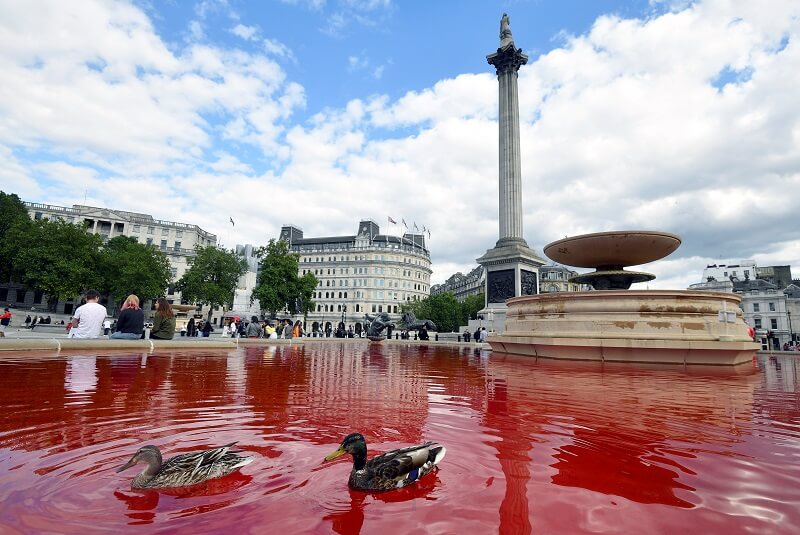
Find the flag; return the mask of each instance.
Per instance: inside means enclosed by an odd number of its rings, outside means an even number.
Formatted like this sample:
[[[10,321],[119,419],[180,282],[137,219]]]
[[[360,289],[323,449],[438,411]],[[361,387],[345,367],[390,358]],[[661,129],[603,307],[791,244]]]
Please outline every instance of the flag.
[[[229,216],[230,224],[231,222],[232,226],[235,226],[234,219],[233,221],[232,217]]]
[[[388,222],[391,224],[397,224],[397,223],[390,215],[388,218]]]
[[[405,228],[408,229],[408,226],[403,218],[401,218],[402,223]]]

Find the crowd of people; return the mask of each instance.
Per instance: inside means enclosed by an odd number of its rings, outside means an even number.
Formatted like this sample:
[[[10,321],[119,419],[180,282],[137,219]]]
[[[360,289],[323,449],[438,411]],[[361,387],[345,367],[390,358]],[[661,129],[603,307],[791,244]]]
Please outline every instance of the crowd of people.
[[[174,339],[176,332],[176,316],[170,303],[163,297],[156,299],[152,324],[147,324],[138,296],[131,294],[123,302],[117,319],[112,322],[105,307],[99,302],[101,297],[98,291],[90,290],[85,293],[85,302],[76,309],[69,322],[60,321],[66,328],[69,338],[95,339],[105,335],[112,339],[133,340],[145,338],[164,340]],[[276,321],[262,320],[253,315],[249,321],[242,321],[238,316],[225,319],[221,328],[223,337],[279,339],[292,339],[311,335],[342,338],[353,338],[359,336],[351,324],[347,330],[341,323],[334,332],[328,323],[327,330],[307,333],[301,320],[284,319]],[[212,322],[200,319],[191,318],[180,329],[180,337],[209,337],[214,330]],[[476,342],[486,342],[487,332],[484,326],[471,333],[467,330],[463,334],[463,340],[468,343],[471,338]],[[45,317],[27,315],[24,327],[33,328],[38,324],[48,324],[52,322],[50,316]],[[7,306],[0,316],[0,337],[5,336],[5,330],[10,325],[12,314]],[[423,327],[414,336],[415,340],[430,340],[427,330]],[[411,339],[411,332],[403,329],[396,338]]]
[[[469,330],[465,330],[462,336],[465,342],[470,342],[470,339],[477,343],[482,343],[486,342],[488,334],[485,327],[480,327],[475,330],[475,332],[470,334]]]

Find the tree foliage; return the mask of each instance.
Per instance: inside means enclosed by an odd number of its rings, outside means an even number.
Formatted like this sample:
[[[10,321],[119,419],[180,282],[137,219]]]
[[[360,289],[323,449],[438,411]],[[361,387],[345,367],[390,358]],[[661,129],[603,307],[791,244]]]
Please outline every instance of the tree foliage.
[[[232,252],[219,249],[214,246],[196,246],[196,255],[192,265],[175,285],[182,294],[182,298],[190,302],[206,304],[210,306],[209,319],[215,307],[223,305],[231,305],[239,277],[246,271],[246,261]]]
[[[289,246],[285,241],[271,239],[267,246],[259,248],[256,252],[256,256],[260,259],[260,271],[251,299],[259,301],[261,309],[275,314],[287,308],[292,314],[305,313],[313,310],[314,304],[312,300],[312,296],[318,284],[318,280],[312,273],[307,273],[302,276],[298,276],[299,256],[290,252]],[[301,308],[297,310],[298,296],[301,300]]]
[[[0,239],[0,281],[6,282],[13,278],[19,279],[18,273],[15,273],[15,261],[20,250],[30,241],[24,238],[31,226],[32,222],[23,201],[15,194],[6,194],[0,190]]]
[[[100,237],[89,233],[85,227],[56,220],[43,219],[31,222],[31,226],[14,226],[9,231],[10,239],[26,245],[18,250],[14,259],[14,268],[19,274],[21,282],[48,295],[51,308],[58,300],[72,298],[89,288],[95,287],[102,281],[98,271],[99,263],[99,252],[102,241]]]
[[[448,291],[437,295],[403,305],[403,311],[412,311],[418,319],[430,319],[436,324],[440,332],[455,332],[462,326],[467,325],[468,320],[484,307],[484,299],[483,294],[466,298],[464,302],[458,302],[454,295]]]
[[[171,279],[170,263],[166,255],[151,245],[140,244],[134,237],[117,236],[108,241],[102,249],[101,254],[100,270],[102,277],[101,291],[111,296],[117,300],[122,300],[130,294],[135,294],[143,301],[163,295]]]
[[[467,296],[461,304],[461,326],[467,325],[468,320],[473,319],[477,319],[477,313],[485,307],[485,293],[479,293],[481,294]]]

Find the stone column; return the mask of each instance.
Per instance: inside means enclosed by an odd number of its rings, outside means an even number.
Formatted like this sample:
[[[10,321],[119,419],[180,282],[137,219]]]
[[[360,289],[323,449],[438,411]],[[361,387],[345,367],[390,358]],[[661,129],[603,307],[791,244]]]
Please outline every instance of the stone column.
[[[499,87],[499,238],[495,246],[476,260],[486,269],[486,281],[485,285],[486,305],[480,313],[493,319],[498,332],[504,331],[506,306],[505,301],[512,297],[538,294],[538,268],[545,263],[527,244],[523,236],[523,226],[518,89],[518,69],[527,63],[528,57],[515,47],[509,24],[508,16],[504,14],[501,20],[500,45],[496,52],[487,56],[487,62],[496,68]]]
[[[499,85],[499,238],[497,245],[526,244],[523,234],[519,117],[518,88],[518,69],[527,63],[528,57],[515,47],[510,30],[506,24],[505,33],[501,33],[501,46],[496,53],[487,56],[487,61],[496,68]]]

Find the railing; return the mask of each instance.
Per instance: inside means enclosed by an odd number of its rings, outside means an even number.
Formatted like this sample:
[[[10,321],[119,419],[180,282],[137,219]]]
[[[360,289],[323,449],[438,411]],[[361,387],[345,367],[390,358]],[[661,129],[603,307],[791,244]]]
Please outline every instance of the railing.
[[[34,209],[40,209],[48,211],[58,212],[72,214],[79,214],[80,212],[76,209],[57,206],[38,203],[26,202],[25,203],[26,207]]]

